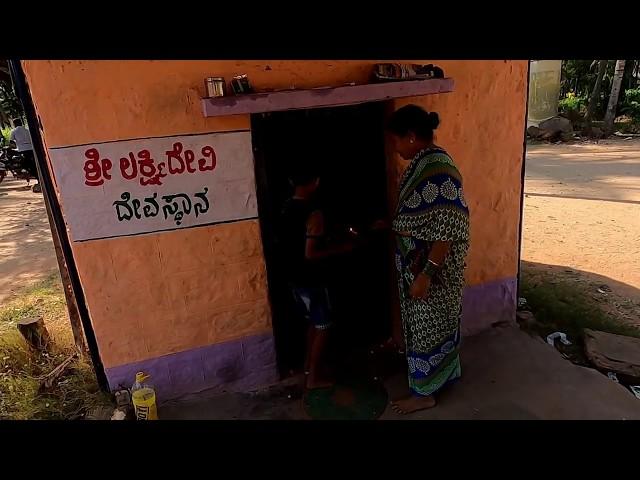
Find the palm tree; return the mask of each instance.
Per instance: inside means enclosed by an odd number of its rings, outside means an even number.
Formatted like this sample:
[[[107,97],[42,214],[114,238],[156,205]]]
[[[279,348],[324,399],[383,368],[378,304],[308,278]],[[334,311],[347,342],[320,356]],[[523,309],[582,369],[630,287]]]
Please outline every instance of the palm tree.
[[[617,60],[616,63],[614,75],[612,82],[611,91],[604,121],[604,128],[607,135],[612,133],[614,121],[616,113],[619,95],[622,81],[625,69],[626,60]]]

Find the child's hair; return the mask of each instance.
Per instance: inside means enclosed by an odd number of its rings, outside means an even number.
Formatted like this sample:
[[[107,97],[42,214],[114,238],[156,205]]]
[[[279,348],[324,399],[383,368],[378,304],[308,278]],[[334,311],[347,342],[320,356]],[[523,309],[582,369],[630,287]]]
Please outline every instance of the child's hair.
[[[289,180],[293,186],[305,186],[310,184],[317,179],[319,175],[315,169],[311,167],[307,166],[299,166],[292,169],[288,176]]]

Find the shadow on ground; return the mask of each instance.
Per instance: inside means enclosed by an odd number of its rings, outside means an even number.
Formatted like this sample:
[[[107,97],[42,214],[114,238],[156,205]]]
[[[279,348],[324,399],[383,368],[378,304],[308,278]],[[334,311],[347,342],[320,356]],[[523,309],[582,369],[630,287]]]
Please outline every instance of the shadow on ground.
[[[625,335],[640,336],[640,289],[606,276],[562,266],[523,261],[521,265],[521,293],[527,300],[538,320],[544,323],[548,323],[551,327],[568,329],[567,333],[578,335],[583,327]]]

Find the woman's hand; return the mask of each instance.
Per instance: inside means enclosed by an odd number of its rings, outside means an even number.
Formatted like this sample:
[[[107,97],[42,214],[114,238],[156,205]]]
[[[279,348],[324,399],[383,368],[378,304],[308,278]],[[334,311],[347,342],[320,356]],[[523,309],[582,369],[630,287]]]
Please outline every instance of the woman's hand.
[[[409,293],[412,298],[416,300],[425,300],[428,296],[431,285],[431,278],[423,272],[417,275],[410,287]]]

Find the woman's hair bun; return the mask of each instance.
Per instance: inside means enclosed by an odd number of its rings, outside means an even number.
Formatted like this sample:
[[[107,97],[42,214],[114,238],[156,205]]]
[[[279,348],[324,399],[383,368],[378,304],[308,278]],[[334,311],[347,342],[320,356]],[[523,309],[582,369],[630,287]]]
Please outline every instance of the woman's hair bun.
[[[430,124],[430,128],[433,130],[437,129],[439,125],[440,121],[439,116],[437,112],[429,112],[428,115],[428,119]]]
[[[410,104],[400,108],[392,114],[387,127],[390,132],[403,137],[411,131],[421,138],[428,140],[433,139],[433,132],[438,126],[440,122],[438,113],[434,112],[428,112],[418,105]]]

